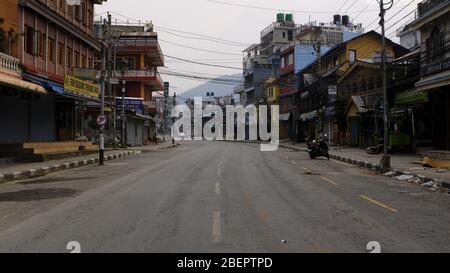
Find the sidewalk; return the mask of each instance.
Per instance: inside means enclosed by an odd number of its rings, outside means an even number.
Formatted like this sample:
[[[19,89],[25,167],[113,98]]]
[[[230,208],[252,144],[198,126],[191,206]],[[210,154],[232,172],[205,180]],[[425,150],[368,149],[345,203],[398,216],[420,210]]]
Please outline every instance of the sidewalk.
[[[438,171],[438,169],[424,167],[418,164],[414,164],[413,162],[423,160],[423,158],[417,155],[407,154],[391,154],[391,168],[392,172],[390,176],[399,176],[404,175],[406,179],[409,175],[411,182],[414,178],[420,184],[432,181],[446,188],[450,188],[450,171],[444,172]],[[379,165],[382,155],[368,155],[365,150],[353,148],[344,148],[335,146],[330,148],[330,154],[331,158],[337,160],[361,167],[376,171],[379,171]],[[301,143],[294,145],[290,142],[285,141],[281,141],[280,146],[283,147],[301,151],[307,152],[307,148],[305,143]]]
[[[97,154],[92,154],[75,157],[36,163],[22,163],[0,164],[0,184],[3,183],[26,179],[45,175],[64,170],[72,169],[97,163],[99,159]],[[127,157],[141,152],[130,150],[112,150],[108,151],[105,151],[105,161],[109,161],[115,159]]]
[[[3,183],[26,179],[45,175],[59,171],[81,167],[98,163],[98,154],[90,154],[86,155],[43,162],[33,163],[16,163],[0,164],[0,184]],[[123,158],[136,154],[155,151],[174,147],[171,142],[165,142],[157,145],[153,144],[140,147],[132,147],[127,149],[109,150],[105,150],[105,161],[108,161],[116,159]]]

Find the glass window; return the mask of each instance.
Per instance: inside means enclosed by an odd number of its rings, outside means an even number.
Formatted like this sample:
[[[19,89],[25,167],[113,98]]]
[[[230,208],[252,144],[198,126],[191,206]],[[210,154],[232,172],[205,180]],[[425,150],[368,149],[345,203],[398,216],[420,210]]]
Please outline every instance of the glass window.
[[[50,38],[48,38],[48,61],[51,62],[55,62],[55,43],[54,39]]]
[[[65,56],[64,51],[64,45],[61,43],[59,43],[58,46],[58,64],[60,65],[64,65]]]

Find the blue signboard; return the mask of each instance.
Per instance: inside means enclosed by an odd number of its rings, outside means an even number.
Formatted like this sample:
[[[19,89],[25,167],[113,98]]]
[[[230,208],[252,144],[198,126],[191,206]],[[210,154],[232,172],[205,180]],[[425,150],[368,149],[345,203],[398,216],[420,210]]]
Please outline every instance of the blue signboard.
[[[143,105],[143,100],[138,98],[131,98],[128,97],[124,98],[124,107],[126,111],[132,111],[136,113],[143,114],[144,110]],[[121,109],[122,107],[122,98],[118,97],[120,98],[116,98],[116,107],[117,109]]]

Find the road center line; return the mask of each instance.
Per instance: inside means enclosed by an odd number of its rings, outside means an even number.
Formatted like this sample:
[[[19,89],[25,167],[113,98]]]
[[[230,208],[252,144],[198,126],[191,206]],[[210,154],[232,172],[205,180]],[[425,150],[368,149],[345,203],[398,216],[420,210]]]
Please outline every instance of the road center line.
[[[286,156],[283,156],[284,159],[288,160],[290,159]]]
[[[395,213],[399,211],[398,210],[390,207],[386,205],[371,198],[364,195],[360,195],[360,197],[368,201],[369,202],[384,208],[390,211]]]
[[[221,241],[221,219],[220,221],[221,216],[220,211],[215,211],[213,214],[213,224],[212,229],[213,243],[215,244],[219,244]]]
[[[338,186],[338,184],[332,180],[325,177],[321,177],[321,179],[335,186]]]
[[[215,193],[219,195],[221,193],[221,189],[220,184],[218,181],[215,185]]]
[[[298,163],[294,161],[291,161],[292,164],[297,165],[298,165]]]

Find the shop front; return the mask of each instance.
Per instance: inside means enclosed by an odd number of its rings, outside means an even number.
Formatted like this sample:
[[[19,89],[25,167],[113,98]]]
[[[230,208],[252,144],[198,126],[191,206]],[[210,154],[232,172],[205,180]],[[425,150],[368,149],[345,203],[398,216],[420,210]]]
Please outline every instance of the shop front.
[[[432,115],[431,106],[428,93],[413,88],[408,90],[403,91],[396,94],[394,100],[394,106],[391,110],[391,116],[392,132],[391,142],[395,141],[398,143],[391,143],[391,145],[401,145],[405,146],[410,145],[411,150],[415,152],[417,148],[426,147],[431,147],[433,142],[432,125]]]
[[[27,81],[22,77],[20,63],[19,59],[0,52],[0,144],[11,143],[21,143],[29,141],[50,141],[54,139],[54,100],[43,86]]]
[[[416,83],[416,87],[418,90],[426,92],[428,95],[431,107],[432,132],[433,148],[436,150],[450,150],[450,69],[450,58],[438,61],[422,68],[422,79]]]
[[[23,80],[18,72],[6,71],[0,69],[0,123],[2,128],[0,130],[0,143],[18,143],[44,141],[52,141],[55,139],[54,130],[55,126],[54,121],[54,98],[48,94],[46,90],[42,86]]]

